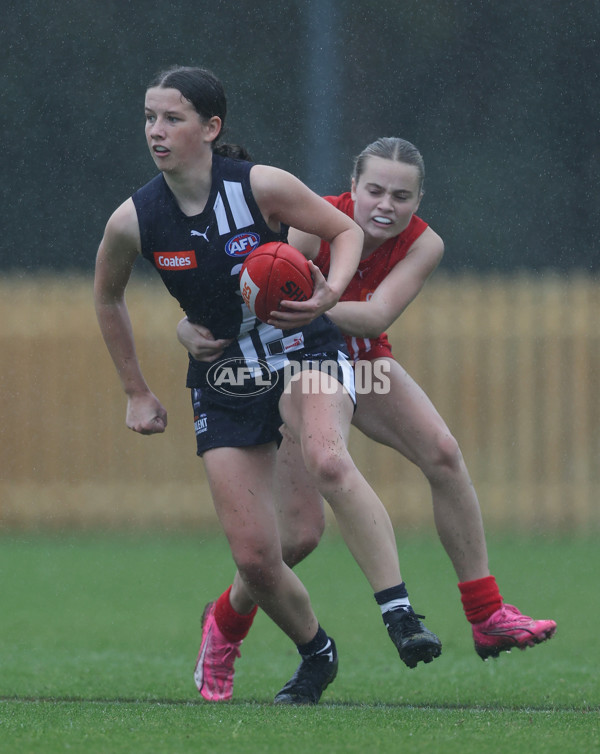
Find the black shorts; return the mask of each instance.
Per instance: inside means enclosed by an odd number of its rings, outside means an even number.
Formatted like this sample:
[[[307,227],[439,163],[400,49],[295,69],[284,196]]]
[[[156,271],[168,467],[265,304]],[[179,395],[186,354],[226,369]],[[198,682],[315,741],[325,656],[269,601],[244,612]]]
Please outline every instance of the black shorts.
[[[279,413],[279,401],[286,388],[290,376],[304,370],[318,368],[335,377],[344,387],[355,403],[354,374],[350,360],[342,351],[335,352],[305,353],[296,361],[290,361],[290,370],[284,370],[264,379],[253,392],[249,390],[243,394],[234,394],[230,391],[217,389],[213,387],[191,388],[191,395],[194,414],[194,426],[197,444],[197,453],[200,457],[208,450],[219,447],[246,447],[280,441],[279,428],[283,422]],[[311,384],[307,384],[307,389],[311,390]]]

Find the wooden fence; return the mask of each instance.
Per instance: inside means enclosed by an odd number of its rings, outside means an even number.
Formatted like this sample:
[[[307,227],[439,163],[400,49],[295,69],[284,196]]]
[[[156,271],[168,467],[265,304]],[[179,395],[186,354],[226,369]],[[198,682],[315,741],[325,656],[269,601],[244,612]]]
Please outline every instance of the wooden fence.
[[[128,297],[140,357],[149,384],[169,410],[169,426],[164,436],[142,437],[125,429],[125,400],[95,322],[90,278],[12,278],[0,282],[0,391],[4,413],[0,427],[0,529],[185,528],[217,525],[201,462],[196,456],[189,395],[184,386],[186,357],[173,332],[180,315],[177,304],[154,281],[134,279]],[[600,374],[600,281],[592,278],[520,275],[508,277],[446,276],[439,273],[389,332],[397,358],[426,390],[458,439],[478,493],[487,529],[546,532],[600,530],[600,404],[597,393]],[[420,472],[391,450],[375,445],[353,430],[351,448],[358,465],[381,496],[399,530],[433,527],[428,486]]]

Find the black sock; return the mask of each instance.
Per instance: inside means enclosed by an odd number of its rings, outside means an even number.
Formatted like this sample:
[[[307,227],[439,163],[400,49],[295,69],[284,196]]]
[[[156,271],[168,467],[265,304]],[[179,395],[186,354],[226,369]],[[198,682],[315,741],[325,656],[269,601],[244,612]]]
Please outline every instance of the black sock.
[[[400,584],[374,593],[375,600],[380,607],[383,616],[387,612],[399,609],[407,609],[411,606],[408,598],[408,594],[405,583],[401,582]]]
[[[299,653],[302,658],[306,658],[328,652],[331,647],[331,642],[328,636],[322,627],[320,625],[314,638],[306,644],[296,645]]]

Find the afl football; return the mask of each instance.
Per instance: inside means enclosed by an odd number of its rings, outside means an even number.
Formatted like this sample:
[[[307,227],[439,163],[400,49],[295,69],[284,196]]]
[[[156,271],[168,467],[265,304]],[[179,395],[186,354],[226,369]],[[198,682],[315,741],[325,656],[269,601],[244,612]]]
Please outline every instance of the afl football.
[[[247,257],[240,272],[240,289],[244,302],[257,318],[265,323],[269,318],[270,312],[279,310],[282,300],[292,300],[301,301],[306,300],[312,296],[314,285],[308,261],[300,251],[283,242],[269,242],[258,247]]]

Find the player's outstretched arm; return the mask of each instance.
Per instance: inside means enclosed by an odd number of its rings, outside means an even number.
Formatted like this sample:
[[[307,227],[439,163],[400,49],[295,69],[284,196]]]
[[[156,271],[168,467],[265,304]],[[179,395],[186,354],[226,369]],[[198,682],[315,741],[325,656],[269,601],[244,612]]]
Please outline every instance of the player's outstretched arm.
[[[94,282],[94,298],[97,317],[102,335],[128,399],[126,422],[128,427],[143,434],[163,433],[167,423],[167,415],[164,408],[150,390],[142,374],[136,352],[131,323],[125,300],[125,289],[140,248],[139,231],[133,202],[129,199],[115,211],[108,222],[97,254]]]

